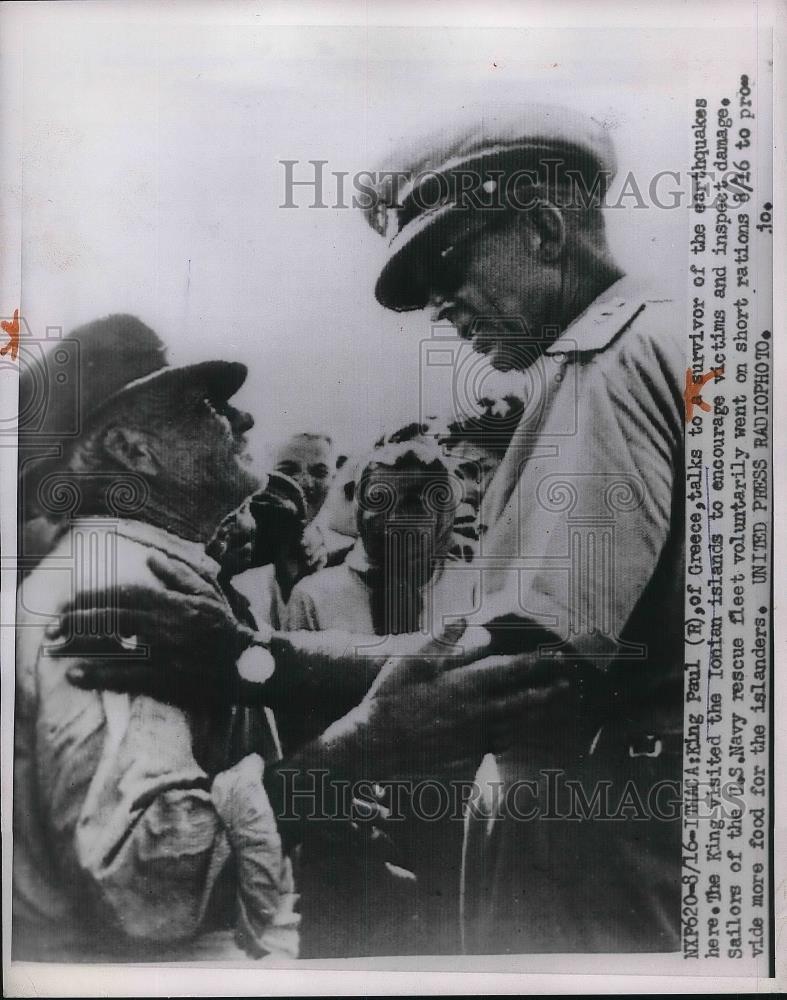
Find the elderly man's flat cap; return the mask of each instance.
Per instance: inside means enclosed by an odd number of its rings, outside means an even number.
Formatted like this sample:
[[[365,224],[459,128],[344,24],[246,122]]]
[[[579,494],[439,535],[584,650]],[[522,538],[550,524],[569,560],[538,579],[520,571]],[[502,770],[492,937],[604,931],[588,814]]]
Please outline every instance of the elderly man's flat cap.
[[[176,400],[188,385],[199,385],[211,397],[222,402],[231,398],[244,382],[248,371],[243,364],[218,360],[175,367],[167,364],[165,347],[158,334],[136,317],[128,314],[113,314],[84,325],[72,331],[67,338],[53,340],[48,349],[38,354],[29,351],[21,361],[19,383],[19,475],[29,491],[47,473],[57,468],[63,457],[67,442],[77,438],[113,407],[145,386],[153,387]]]
[[[466,111],[458,121],[409,144],[397,152],[396,163],[388,163],[377,173],[373,204],[364,212],[370,225],[390,240],[390,255],[376,285],[376,296],[383,306],[399,311],[423,308],[428,302],[428,273],[448,246],[479,231],[486,222],[509,209],[526,210],[536,193],[572,190],[584,207],[600,203],[616,170],[614,147],[606,128],[586,116],[558,106],[524,105],[515,108]]]

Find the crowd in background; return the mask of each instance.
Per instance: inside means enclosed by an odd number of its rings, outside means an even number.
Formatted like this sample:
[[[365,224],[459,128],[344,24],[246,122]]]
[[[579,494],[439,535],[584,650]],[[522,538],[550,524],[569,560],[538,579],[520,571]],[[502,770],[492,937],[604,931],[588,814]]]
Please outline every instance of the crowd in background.
[[[230,517],[232,542],[223,553],[223,566],[229,566],[225,586],[236,608],[241,594],[250,623],[297,634],[308,631],[346,634],[362,651],[370,636],[411,635],[418,641],[443,628],[432,616],[431,593],[448,562],[472,563],[484,531],[482,498],[521,418],[523,402],[509,394],[501,399],[482,398],[477,413],[443,426],[435,417],[413,422],[378,438],[367,451],[354,455],[337,454],[331,435],[306,431],[292,436],[279,447],[266,490],[250,499]],[[393,832],[397,864],[371,862],[351,839],[343,850],[312,837],[297,868],[301,915],[301,955],[423,953],[458,950],[458,915],[463,826],[457,815],[435,824],[410,814]],[[346,666],[343,648],[323,650],[335,676],[336,699],[301,700],[282,674],[281,693],[272,697],[284,757],[290,756],[322,732],[348,708],[339,674]],[[270,537],[265,518],[282,518],[282,510],[265,502],[273,494],[288,498],[289,525],[283,525],[276,548],[264,554],[255,549],[254,536]],[[372,891],[379,898],[373,921],[357,902]],[[326,899],[332,916],[326,917]]]
[[[479,411],[449,425],[428,417],[385,434],[358,455],[340,454],[330,434],[308,429],[280,442],[270,471],[257,478],[236,471],[237,449],[211,437],[214,426],[178,394],[182,389],[206,416],[241,441],[252,420],[222,399],[236,387],[237,373],[161,368],[163,349],[153,333],[131,317],[110,317],[77,331],[84,369],[95,376],[85,403],[100,415],[54,459],[22,447],[20,466],[20,617],[27,604],[48,604],[52,610],[90,605],[101,582],[110,584],[105,601],[121,632],[139,633],[139,607],[150,599],[137,585],[134,554],[99,555],[98,562],[69,594],[28,597],[52,586],[49,571],[63,552],[72,553],[80,525],[103,524],[159,555],[182,557],[173,539],[206,538],[196,546],[217,568],[214,579],[240,628],[266,633],[269,649],[237,658],[232,646],[199,649],[195,604],[166,618],[151,604],[145,636],[155,647],[147,680],[139,684],[126,664],[120,684],[106,683],[132,695],[141,690],[155,695],[160,730],[146,729],[133,766],[166,774],[168,757],[185,721],[194,765],[209,776],[227,774],[257,753],[266,766],[293,757],[359,701],[391,650],[385,637],[397,636],[393,651],[415,650],[444,627],[436,618],[431,594],[450,563],[471,564],[484,531],[482,497],[521,417],[523,403],[515,397],[479,400]],[[438,825],[407,814],[379,853],[371,827],[359,833],[351,823],[317,826],[291,852],[284,875],[276,874],[277,900],[289,899],[279,929],[300,939],[282,950],[304,956],[458,951],[459,870],[463,829],[460,815]],[[105,802],[94,816],[74,786],[73,769],[90,774],[84,745],[84,704],[60,718],[65,703],[91,693],[76,686],[73,659],[94,623],[65,629],[71,666],[52,709],[78,760],[60,754],[69,812],[81,811],[80,824],[102,844],[119,818],[108,821]],[[166,920],[177,939],[206,924],[203,906],[183,924],[176,904],[153,917],[142,903],[135,928],[128,911],[129,886],[144,880],[130,851],[122,878],[114,871],[109,896],[134,940]],[[45,677],[54,679],[64,653],[41,646],[27,659],[21,643],[18,733],[24,733],[26,669],[53,657]],[[113,348],[133,356],[151,352],[152,373],[137,380],[104,364]],[[119,521],[113,498],[126,481],[153,485]],[[247,954],[276,949],[263,907],[256,924],[267,944],[255,946],[253,930],[238,938]],[[110,561],[131,566],[132,586],[112,590]],[[263,691],[248,704],[235,693],[239,676]],[[23,833],[29,849],[42,832],[26,807]],[[110,725],[115,695],[99,692],[103,725]],[[211,529],[211,518],[256,483],[257,487]],[[41,765],[35,737],[17,767]],[[239,795],[246,803],[255,801],[254,781],[246,774]],[[154,563],[173,600],[180,584]],[[133,802],[119,810],[130,829],[138,826]],[[123,600],[134,605],[135,624],[123,627]],[[33,875],[18,852],[17,885]],[[22,377],[22,400],[33,392],[33,370]],[[44,870],[52,865],[46,836],[38,860]],[[166,847],[164,854],[194,851],[189,843]],[[58,911],[50,893],[36,908]],[[65,511],[52,498],[65,495],[74,503]],[[246,921],[254,928],[253,905],[246,899]],[[95,667],[110,648],[109,644],[88,662]],[[105,774],[105,795],[119,794]],[[187,677],[178,664],[198,662]],[[201,572],[198,552],[186,560]],[[240,935],[235,903],[230,923]],[[234,827],[214,801],[214,805],[228,829]],[[30,708],[34,718],[41,704],[34,696]],[[358,905],[374,894],[377,907]],[[51,808],[37,797],[35,810]],[[94,879],[106,888],[106,871]],[[147,537],[148,525],[164,534]],[[173,823],[171,803],[163,813]],[[111,955],[117,945],[101,945]]]
[[[221,360],[170,367],[158,336],[133,316],[111,316],[75,331],[66,342],[79,345],[77,378],[62,378],[66,341],[51,350],[40,418],[20,440],[20,583],[17,613],[14,808],[14,954],[19,958],[195,957],[217,933],[224,943],[210,957],[667,951],[680,948],[680,772],[683,749],[684,611],[684,326],[679,297],[643,289],[615,257],[606,235],[604,196],[618,166],[610,129],[569,109],[522,104],[467,117],[400,151],[402,171],[389,161],[365,216],[389,248],[373,292],[380,306],[398,313],[428,309],[493,370],[535,377],[530,398],[481,401],[479,412],[446,427],[419,415],[357,455],[337,455],[329,427],[308,427],[282,444],[270,469],[255,471],[245,439],[255,420],[231,402],[247,377],[246,366]],[[674,809],[642,809],[633,821],[609,823],[597,795],[648,803],[665,787]],[[428,782],[440,795],[461,787],[478,794],[447,815],[426,817],[415,792]],[[35,414],[34,369],[20,383],[20,414]],[[401,780],[412,795],[394,823],[390,794]],[[349,813],[328,801],[343,788],[353,790]],[[562,808],[554,813],[551,776],[561,774]]]

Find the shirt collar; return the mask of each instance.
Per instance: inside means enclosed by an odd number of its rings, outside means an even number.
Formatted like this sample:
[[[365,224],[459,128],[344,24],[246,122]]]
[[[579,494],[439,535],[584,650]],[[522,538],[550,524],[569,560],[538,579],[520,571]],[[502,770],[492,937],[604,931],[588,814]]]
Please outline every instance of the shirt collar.
[[[612,341],[646,306],[649,301],[657,301],[645,295],[635,279],[625,275],[613,284],[594,300],[564,331],[557,340],[544,351],[548,356],[603,351]]]

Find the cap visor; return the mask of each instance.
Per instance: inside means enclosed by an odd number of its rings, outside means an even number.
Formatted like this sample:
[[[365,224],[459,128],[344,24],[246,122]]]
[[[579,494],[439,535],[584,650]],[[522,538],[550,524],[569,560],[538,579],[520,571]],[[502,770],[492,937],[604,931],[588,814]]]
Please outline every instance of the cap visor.
[[[238,362],[206,361],[180,367],[166,367],[134,381],[110,397],[91,414],[88,422],[92,423],[108,409],[127,399],[142,388],[152,388],[164,394],[177,396],[190,386],[201,386],[212,400],[223,402],[231,398],[244,383],[248,373],[246,365]]]
[[[207,361],[176,368],[169,369],[162,374],[161,378],[170,378],[179,385],[202,384],[208,391],[212,398],[223,401],[230,399],[241,387],[245,382],[248,372],[247,366],[239,362]]]
[[[434,292],[439,292],[442,258],[446,251],[458,241],[464,240],[478,232],[485,224],[484,213],[450,205],[424,216],[406,228],[391,241],[391,253],[375,285],[375,295],[379,303],[386,308],[399,312],[416,310],[425,308]]]

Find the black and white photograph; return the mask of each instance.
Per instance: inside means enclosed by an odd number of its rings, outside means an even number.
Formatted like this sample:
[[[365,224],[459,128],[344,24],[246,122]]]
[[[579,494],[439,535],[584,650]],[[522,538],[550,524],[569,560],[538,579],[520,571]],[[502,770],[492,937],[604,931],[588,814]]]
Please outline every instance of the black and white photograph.
[[[774,777],[773,488],[774,233],[782,195],[774,196],[775,30],[783,5],[679,3],[626,12],[620,4],[278,3],[105,1],[0,5],[3,135],[0,459],[2,463],[3,947],[7,995],[195,995],[230,988],[199,974],[221,968],[257,995],[337,989],[303,977],[311,969],[410,973],[396,990],[439,992],[438,975],[519,973],[522,992],[574,975],[671,976],[672,990],[777,988]]]

